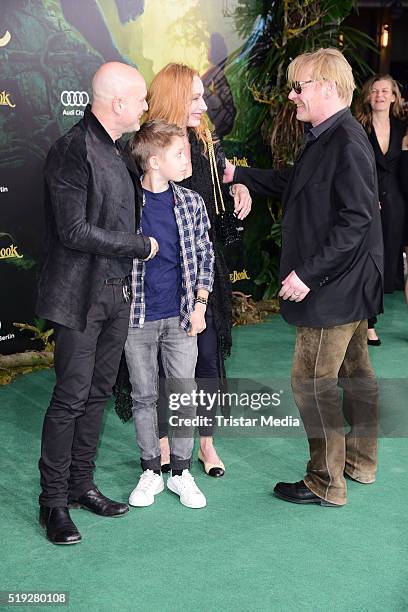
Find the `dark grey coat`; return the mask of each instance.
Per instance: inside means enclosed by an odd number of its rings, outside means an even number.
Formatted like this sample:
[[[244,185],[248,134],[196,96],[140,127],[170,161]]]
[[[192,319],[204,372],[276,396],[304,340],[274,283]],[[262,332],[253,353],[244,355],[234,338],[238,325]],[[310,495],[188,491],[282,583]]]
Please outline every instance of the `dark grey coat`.
[[[282,197],[284,206],[282,225],[282,247],[280,269],[281,281],[294,269],[311,291],[302,302],[281,301],[281,312],[286,321],[297,326],[316,327],[329,327],[372,317],[382,311],[383,297],[383,250],[376,168],[373,151],[363,128],[348,111],[308,147],[292,169],[281,171],[238,167],[235,171],[234,182],[245,184],[251,190],[262,195],[277,195]]]

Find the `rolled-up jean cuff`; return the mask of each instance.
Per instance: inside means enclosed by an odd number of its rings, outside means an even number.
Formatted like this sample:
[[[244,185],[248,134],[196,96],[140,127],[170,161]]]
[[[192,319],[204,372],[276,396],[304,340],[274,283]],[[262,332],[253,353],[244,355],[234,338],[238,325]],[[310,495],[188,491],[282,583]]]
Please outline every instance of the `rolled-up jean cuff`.
[[[160,455],[157,457],[149,459],[145,459],[141,458],[140,460],[143,471],[150,470],[156,471],[161,469],[161,459]]]
[[[170,454],[170,463],[171,469],[178,470],[190,469],[191,463],[191,457],[188,459],[183,459],[172,454]]]

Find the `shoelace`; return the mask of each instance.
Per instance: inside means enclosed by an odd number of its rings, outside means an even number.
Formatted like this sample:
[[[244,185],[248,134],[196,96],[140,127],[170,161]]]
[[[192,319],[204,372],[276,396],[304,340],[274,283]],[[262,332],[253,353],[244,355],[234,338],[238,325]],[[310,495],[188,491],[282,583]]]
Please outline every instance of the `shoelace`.
[[[152,471],[154,470],[146,470],[141,476],[138,486],[138,490],[145,491],[150,488],[151,485],[153,484],[154,478],[157,475]]]
[[[180,478],[180,485],[181,491],[185,491],[187,489],[191,489],[192,492],[196,493],[200,493],[200,492],[196,484],[193,476],[188,472],[187,472],[178,478]]]

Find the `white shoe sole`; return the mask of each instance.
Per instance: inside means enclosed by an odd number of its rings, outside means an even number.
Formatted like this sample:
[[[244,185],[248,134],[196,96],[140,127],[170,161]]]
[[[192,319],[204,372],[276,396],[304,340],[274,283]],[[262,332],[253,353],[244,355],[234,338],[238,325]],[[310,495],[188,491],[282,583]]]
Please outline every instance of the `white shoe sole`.
[[[193,509],[197,509],[204,508],[206,505],[206,500],[203,501],[205,502],[199,505],[186,503],[184,500],[183,501],[179,493],[176,489],[172,487],[172,483],[168,480],[167,483],[167,487],[168,489],[179,497],[180,503],[186,507]]]
[[[160,493],[164,490],[164,483],[162,480],[162,482],[159,489],[153,494],[153,500],[147,503],[135,503],[131,501],[132,494],[130,495],[128,503],[133,507],[147,507],[153,504],[155,500],[155,496]]]

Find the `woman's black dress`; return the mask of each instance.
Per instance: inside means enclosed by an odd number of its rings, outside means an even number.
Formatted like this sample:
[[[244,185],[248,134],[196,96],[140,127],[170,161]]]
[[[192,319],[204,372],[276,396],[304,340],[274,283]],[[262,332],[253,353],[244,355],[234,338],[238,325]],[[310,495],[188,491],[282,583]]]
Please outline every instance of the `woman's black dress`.
[[[178,184],[182,186],[197,192],[204,200],[211,227],[209,234],[210,239],[213,244],[215,259],[215,276],[213,290],[209,297],[209,304],[213,314],[218,336],[220,354],[224,360],[230,353],[232,342],[231,336],[232,320],[232,293],[229,274],[222,247],[217,240],[216,231],[216,212],[211,174],[208,156],[204,154],[202,142],[197,139],[194,130],[189,130],[189,137],[191,152],[192,175]],[[215,143],[214,147],[219,177],[223,192],[225,205],[231,199],[226,186],[222,185],[222,179],[225,166],[225,156],[219,144]]]
[[[407,152],[401,150],[402,142],[407,126],[406,122],[395,118],[391,118],[389,149],[384,155],[378,142],[374,126],[368,136],[373,147],[377,165],[378,180],[384,247],[384,293],[391,293],[395,290],[403,289],[404,284],[403,271],[403,248],[407,240],[405,234],[406,220],[408,208],[408,201],[404,192],[404,184],[406,180],[407,164]]]

